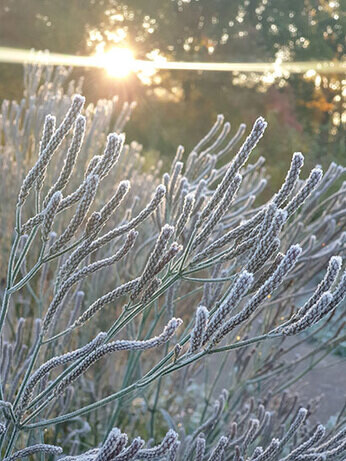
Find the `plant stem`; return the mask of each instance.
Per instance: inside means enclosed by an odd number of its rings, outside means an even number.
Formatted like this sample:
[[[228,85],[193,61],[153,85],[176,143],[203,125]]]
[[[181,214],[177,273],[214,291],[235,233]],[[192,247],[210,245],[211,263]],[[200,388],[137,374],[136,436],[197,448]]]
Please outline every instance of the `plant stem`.
[[[218,381],[224,368],[228,358],[228,354],[225,354],[221,365],[211,387],[208,395],[206,399],[205,405],[200,419],[200,423],[201,425],[203,421],[211,399],[213,392]]]
[[[0,333],[2,330],[3,326],[6,316],[10,299],[10,293],[9,291],[11,287],[13,278],[13,268],[20,238],[20,232],[21,208],[17,206],[16,213],[16,228],[15,232],[16,232],[14,241],[11,249],[8,266],[7,273],[7,278],[6,287],[3,298],[0,317]]]
[[[25,388],[27,382],[29,378],[31,372],[34,365],[41,346],[41,340],[42,342],[41,335],[38,340],[32,353],[31,359],[29,364],[17,395],[15,400],[13,404],[13,408],[15,409],[20,400],[22,394]]]
[[[162,378],[161,376],[158,380],[155,396],[154,401],[153,407],[151,410],[150,432],[150,438],[154,438],[155,418],[156,413],[157,409],[157,404],[158,404],[161,387],[162,382]],[[168,350],[168,344],[167,342],[165,349],[165,354],[167,354]]]
[[[31,244],[35,237],[38,229],[38,225],[32,229],[32,230],[25,244],[22,252],[16,264],[13,272],[13,276],[12,280],[14,281],[20,269],[24,259],[31,245]]]
[[[186,357],[183,355],[181,359],[162,368],[163,365],[174,355],[173,351],[167,354],[165,358],[161,360],[159,364],[136,382],[125,388],[98,401],[67,414],[48,420],[41,421],[33,424],[27,424],[33,417],[37,415],[37,412],[27,417],[27,419],[23,422],[22,427],[25,430],[41,427],[45,427],[54,424],[60,424],[73,418],[87,414],[91,412],[136,390],[147,386],[152,382],[161,377],[176,371],[198,360],[207,355],[222,351],[240,348],[253,343],[280,336],[281,335],[272,335],[266,334],[234,344],[215,349],[204,350],[194,355]],[[185,338],[185,342],[189,339],[188,338]]]
[[[15,443],[18,436],[18,429],[15,425],[11,434],[11,435],[10,439],[6,448],[5,455],[4,454],[5,459],[7,457],[11,454],[13,446]]]

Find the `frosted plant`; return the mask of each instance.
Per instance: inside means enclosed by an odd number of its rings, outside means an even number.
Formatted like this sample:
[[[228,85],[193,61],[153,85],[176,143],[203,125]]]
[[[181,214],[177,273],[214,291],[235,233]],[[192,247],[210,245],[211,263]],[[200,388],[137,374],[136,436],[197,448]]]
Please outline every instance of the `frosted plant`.
[[[304,159],[303,155],[299,152],[293,154],[290,168],[288,172],[284,182],[281,188],[275,197],[273,202],[278,206],[287,201],[297,182],[298,181],[301,169],[304,163]]]
[[[241,299],[246,293],[251,285],[253,278],[252,274],[246,271],[243,271],[236,280],[232,289],[228,296],[222,305],[218,309],[215,313],[208,325],[202,340],[204,345],[225,322],[227,317],[231,311],[235,309],[238,303]]]
[[[193,353],[197,351],[200,347],[202,343],[204,336],[209,314],[208,309],[204,306],[199,306],[196,312],[195,324],[193,329],[191,333],[190,348],[190,352]]]
[[[60,366],[87,355],[100,345],[105,337],[105,333],[100,333],[97,337],[85,346],[72,352],[69,352],[61,356],[54,357],[45,363],[40,366],[32,375],[28,381],[23,393],[21,400],[19,404],[19,412],[23,411],[29,403],[33,391],[38,382],[44,378],[46,374],[50,372],[53,369]]]
[[[132,300],[136,298],[146,284],[154,277],[155,273],[155,269],[158,264],[161,257],[162,257],[163,253],[166,248],[168,241],[173,234],[174,228],[167,225],[163,227],[152,252],[149,257],[147,264],[131,296]]]
[[[236,416],[237,422],[232,422],[232,430],[224,435],[219,436],[219,430],[224,431],[227,411],[224,406],[219,413],[212,427],[203,426],[207,433],[200,433],[197,438],[189,435],[182,436],[180,442],[178,433],[172,430],[168,431],[162,441],[156,447],[144,448],[145,442],[137,436],[130,444],[127,434],[123,433],[117,428],[113,428],[103,444],[80,455],[63,457],[63,461],[81,461],[85,459],[95,460],[104,459],[113,459],[119,461],[153,459],[190,459],[197,461],[204,459],[215,461],[223,457],[227,459],[245,459],[263,461],[270,459],[290,460],[307,459],[341,459],[339,455],[345,452],[345,428],[332,437],[325,435],[325,426],[319,425],[313,429],[309,419],[307,409],[301,407],[295,410],[294,405],[289,408],[285,408],[283,398],[279,404],[279,410],[265,411],[263,404],[256,404],[245,405]],[[271,419],[275,419],[282,426],[275,428],[271,423]],[[252,417],[256,414],[260,419]],[[322,438],[324,442],[320,443]]]
[[[17,459],[21,459],[36,453],[40,453],[42,454],[44,453],[50,455],[58,455],[62,453],[62,449],[60,447],[44,444],[37,444],[23,449],[16,452],[12,455],[4,458],[4,461],[13,461]]]
[[[55,184],[51,188],[47,194],[43,206],[45,207],[55,192],[63,190],[68,183],[75,166],[78,154],[82,145],[85,131],[85,127],[86,121],[85,117],[80,115],[76,121],[73,137],[65,159],[63,167],[59,176]]]
[[[70,109],[59,127],[54,132],[41,152],[38,160],[34,166],[27,175],[24,180],[18,196],[18,206],[22,206],[27,197],[34,182],[39,179],[42,183],[42,178],[54,152],[61,143],[69,130],[73,125],[84,103],[85,99],[81,96],[77,95],[74,99]],[[44,136],[46,131],[50,130],[44,127]],[[46,119],[46,124],[49,123]],[[42,141],[45,145],[45,140]]]
[[[242,124],[231,138],[231,126],[219,115],[213,128],[189,153],[180,145],[168,173],[161,174],[162,163],[144,170],[140,144],[126,141],[123,130],[135,104],[124,104],[116,117],[116,99],[85,106],[84,97],[74,94],[82,84],[70,83],[66,94],[62,86],[69,74],[65,69],[32,67],[25,70],[25,94],[22,103],[3,102],[0,127],[1,186],[12,192],[3,207],[1,266],[6,280],[1,290],[0,451],[3,459],[16,459],[36,453],[58,456],[63,448],[65,460],[130,460],[161,459],[183,461],[343,459],[345,452],[345,422],[339,414],[330,433],[308,422],[315,405],[313,401],[304,409],[298,406],[299,396],[290,396],[287,389],[344,341],[345,274],[342,261],[345,247],[345,183],[339,184],[344,169],[333,163],[324,176],[320,167],[314,168],[305,182],[300,177],[304,156],[296,152],[280,190],[262,206],[260,195],[266,184],[263,156],[253,164],[246,164],[268,125],[260,116],[237,152],[232,154],[247,128]],[[307,338],[315,338],[327,326],[330,337],[302,356],[291,356]],[[214,391],[222,377],[230,377],[227,387],[213,404]],[[205,369],[205,383],[196,377]]]

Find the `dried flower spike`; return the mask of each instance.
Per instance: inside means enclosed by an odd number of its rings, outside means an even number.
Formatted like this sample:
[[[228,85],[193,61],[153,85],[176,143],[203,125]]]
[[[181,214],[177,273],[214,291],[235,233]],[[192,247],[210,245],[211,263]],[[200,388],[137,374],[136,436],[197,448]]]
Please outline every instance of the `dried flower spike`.
[[[51,137],[48,143],[36,163],[27,175],[23,182],[18,198],[17,206],[22,206],[24,203],[34,183],[39,177],[41,182],[41,178],[45,173],[47,167],[53,154],[65,137],[67,133],[71,128],[82,108],[84,104],[85,98],[77,94],[74,98],[71,106],[60,126],[59,126]]]

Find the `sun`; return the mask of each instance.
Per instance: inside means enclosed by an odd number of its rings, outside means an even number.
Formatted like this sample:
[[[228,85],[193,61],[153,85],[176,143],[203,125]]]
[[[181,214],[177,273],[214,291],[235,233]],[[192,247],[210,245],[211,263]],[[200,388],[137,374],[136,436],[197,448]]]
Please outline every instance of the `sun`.
[[[129,48],[120,48],[114,47],[100,56],[101,65],[107,72],[109,76],[116,78],[124,78],[128,75],[135,70],[135,60],[134,56],[132,52]]]

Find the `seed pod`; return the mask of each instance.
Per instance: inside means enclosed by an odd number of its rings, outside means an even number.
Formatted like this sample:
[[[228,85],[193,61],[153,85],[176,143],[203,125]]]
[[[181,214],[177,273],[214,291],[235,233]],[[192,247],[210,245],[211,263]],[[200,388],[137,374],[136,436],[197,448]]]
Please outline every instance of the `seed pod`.
[[[39,157],[40,157],[46,148],[53,134],[55,129],[56,119],[55,117],[49,114],[45,117],[45,119],[42,137],[40,142],[39,153]],[[35,187],[37,191],[40,191],[42,187],[45,175],[43,170],[42,173],[38,175],[38,176],[35,182]]]
[[[202,242],[208,238],[213,229],[227,211],[237,192],[240,186],[242,178],[240,174],[236,174],[232,182],[228,186],[224,194],[220,199],[220,203],[217,205],[215,202],[215,210],[212,214],[210,218],[197,236],[193,244],[192,248],[194,249],[198,247]],[[202,219],[203,210],[199,219]]]
[[[297,321],[286,327],[281,332],[286,336],[288,336],[296,334],[304,330],[313,324],[316,323],[330,311],[330,305],[333,298],[332,294],[328,292],[325,292],[314,306],[310,308],[304,316]]]
[[[314,293],[305,304],[301,307],[297,313],[293,318],[293,320],[297,320],[305,315],[310,308],[319,300],[321,296],[324,292],[329,290],[332,286],[337,277],[342,265],[342,257],[334,256],[330,259],[327,271],[323,279],[316,289]]]
[[[194,199],[194,195],[192,194],[187,194],[185,197],[184,202],[183,209],[176,226],[176,237],[179,237],[183,231],[191,215],[195,200]]]

